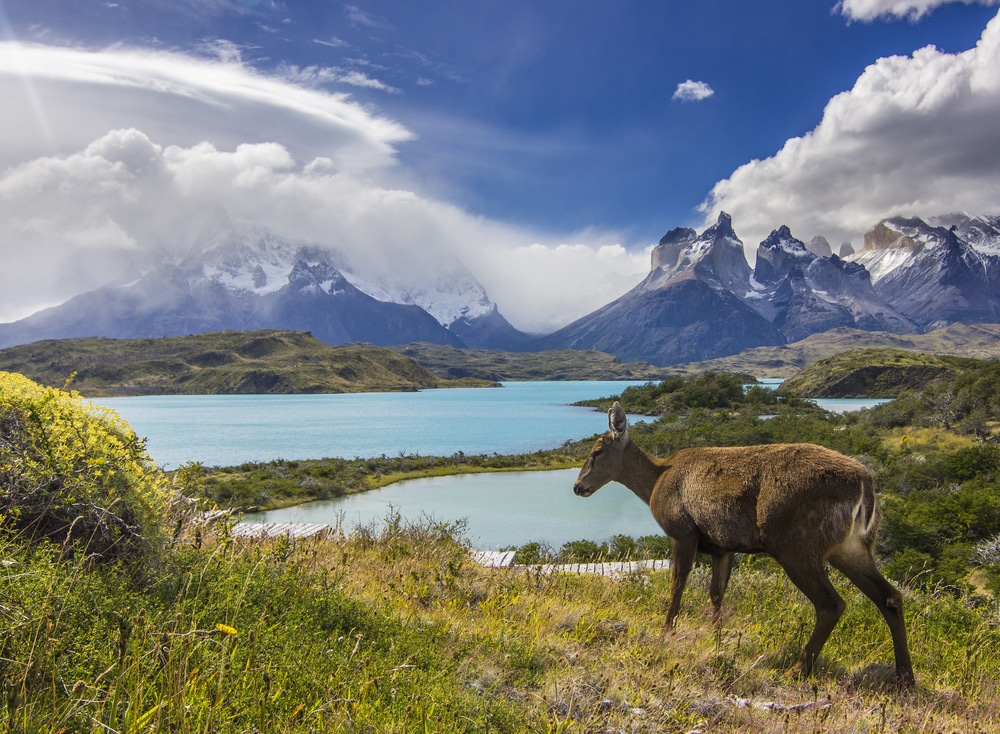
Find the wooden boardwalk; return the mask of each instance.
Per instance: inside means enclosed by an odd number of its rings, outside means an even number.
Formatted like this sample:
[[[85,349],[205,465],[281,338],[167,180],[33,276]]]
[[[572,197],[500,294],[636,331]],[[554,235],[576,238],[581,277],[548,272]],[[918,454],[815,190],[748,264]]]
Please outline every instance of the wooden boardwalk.
[[[246,539],[260,539],[286,537],[293,538],[302,538],[318,536],[328,536],[332,531],[334,527],[325,524],[307,523],[254,523],[240,522],[233,526],[230,532],[232,537]]]
[[[670,568],[670,560],[652,560],[620,562],[526,565],[514,565],[515,551],[474,551],[472,555],[474,560],[481,565],[488,568],[505,568],[547,574],[561,572],[566,573],[589,574],[611,577],[617,577],[648,570],[665,570]],[[252,523],[242,522],[236,524],[230,532],[232,537],[251,540],[286,537],[291,538],[328,537],[335,529],[330,525],[311,523]]]
[[[528,570],[545,574],[558,572],[602,575],[600,576],[618,577],[646,570],[666,570],[670,568],[670,560],[650,560],[594,563],[519,565],[514,564],[514,551],[477,551],[473,553],[474,560],[487,568],[508,568],[520,570]]]

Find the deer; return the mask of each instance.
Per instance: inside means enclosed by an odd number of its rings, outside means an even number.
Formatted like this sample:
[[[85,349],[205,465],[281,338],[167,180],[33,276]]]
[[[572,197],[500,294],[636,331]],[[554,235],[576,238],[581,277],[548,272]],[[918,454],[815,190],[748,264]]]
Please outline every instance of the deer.
[[[663,459],[648,453],[630,440],[626,413],[617,401],[608,412],[609,429],[594,444],[574,484],[574,494],[586,498],[611,481],[623,484],[648,505],[654,518],[671,541],[671,587],[665,627],[674,629],[686,582],[699,552],[711,555],[710,600],[718,620],[735,553],[770,554],[815,608],[815,627],[790,673],[808,677],[823,647],[847,606],[828,577],[826,563],[840,571],[877,606],[889,628],[894,648],[896,681],[911,686],[914,681],[905,628],[902,595],[880,572],[872,552],[881,518],[876,501],[872,473],[858,461],[818,445],[802,443],[728,447],[683,448]]]

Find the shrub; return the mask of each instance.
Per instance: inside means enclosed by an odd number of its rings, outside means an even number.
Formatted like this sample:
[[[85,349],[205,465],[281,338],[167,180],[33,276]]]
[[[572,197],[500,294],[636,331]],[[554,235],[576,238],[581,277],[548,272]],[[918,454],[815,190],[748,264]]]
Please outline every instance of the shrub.
[[[164,523],[169,496],[163,473],[152,464],[142,439],[112,411],[85,402],[77,393],[43,387],[18,374],[0,372],[0,508],[4,514],[0,523],[31,542],[47,538],[63,544],[67,549],[78,548],[102,561],[147,558],[150,550],[164,537]]]

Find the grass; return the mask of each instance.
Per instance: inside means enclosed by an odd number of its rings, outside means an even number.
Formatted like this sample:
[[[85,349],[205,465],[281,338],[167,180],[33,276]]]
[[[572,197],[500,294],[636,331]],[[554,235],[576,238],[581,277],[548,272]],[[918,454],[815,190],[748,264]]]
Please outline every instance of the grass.
[[[84,561],[60,560],[44,545],[32,551],[11,538],[0,542],[0,731],[29,732],[592,731],[865,731],[991,731],[1000,726],[1000,630],[995,602],[943,592],[905,592],[917,687],[900,691],[891,682],[891,642],[874,607],[841,578],[834,578],[849,606],[810,680],[786,677],[812,624],[812,608],[770,561],[747,559],[735,571],[720,621],[711,619],[706,568],[693,573],[676,632],[662,629],[669,574],[643,572],[622,579],[484,569],[473,563],[456,527],[438,524],[409,525],[396,517],[383,525],[323,540],[236,543],[224,530],[200,529],[136,576],[120,568],[88,567]]]
[[[281,460],[248,463],[231,467],[206,467],[199,463],[187,463],[171,473],[174,485],[186,495],[208,500],[226,508],[247,511],[267,510],[317,499],[328,499],[378,488],[407,479],[481,472],[548,470],[578,467],[590,446],[588,442],[574,442],[557,449],[516,455],[467,455],[461,452],[448,457],[438,457],[403,454],[362,459],[345,459],[333,458],[295,461]]]

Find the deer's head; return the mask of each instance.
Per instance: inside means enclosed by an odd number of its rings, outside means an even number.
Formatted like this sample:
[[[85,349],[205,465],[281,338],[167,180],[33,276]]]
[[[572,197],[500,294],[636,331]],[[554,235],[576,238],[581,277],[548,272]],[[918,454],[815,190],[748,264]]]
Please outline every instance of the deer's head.
[[[579,496],[588,497],[609,482],[618,480],[623,467],[625,450],[629,442],[627,417],[617,400],[609,411],[609,431],[596,441],[574,484],[574,493]]]

